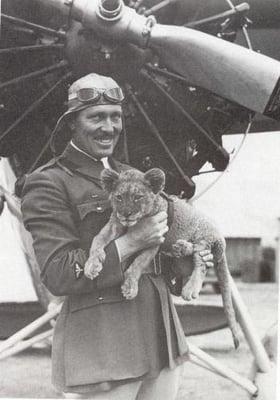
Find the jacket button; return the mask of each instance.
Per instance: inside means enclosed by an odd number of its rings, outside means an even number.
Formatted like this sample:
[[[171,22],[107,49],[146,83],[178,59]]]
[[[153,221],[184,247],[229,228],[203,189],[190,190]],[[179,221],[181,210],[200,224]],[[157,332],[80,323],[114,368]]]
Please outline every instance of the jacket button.
[[[97,206],[96,209],[98,211],[102,211],[103,210],[102,206]]]
[[[103,301],[105,299],[101,296],[99,296],[98,299],[99,301]]]

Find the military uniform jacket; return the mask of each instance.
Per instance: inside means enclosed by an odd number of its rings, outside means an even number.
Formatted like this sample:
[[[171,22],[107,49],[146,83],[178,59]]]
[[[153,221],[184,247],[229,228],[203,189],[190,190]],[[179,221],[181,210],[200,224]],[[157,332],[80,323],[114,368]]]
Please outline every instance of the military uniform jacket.
[[[90,280],[83,275],[83,267],[88,257],[88,252],[93,238],[108,220],[111,212],[110,203],[101,185],[100,173],[103,168],[102,162],[96,162],[68,145],[58,162],[54,160],[30,174],[27,178],[23,189],[22,208],[25,227],[31,232],[36,257],[41,270],[41,279],[54,296],[65,296],[65,300],[55,328],[52,352],[52,373],[54,385],[61,391],[84,392],[103,382],[110,382],[115,384],[145,377],[154,377],[166,366],[173,367],[185,357],[188,351],[183,331],[164,279],[161,275],[144,274],[139,283],[139,293],[135,299],[127,300],[122,296],[120,288],[123,281],[123,266],[120,262],[114,241],[106,247],[106,259],[101,273],[96,279]],[[110,159],[111,166],[118,171],[128,167]]]

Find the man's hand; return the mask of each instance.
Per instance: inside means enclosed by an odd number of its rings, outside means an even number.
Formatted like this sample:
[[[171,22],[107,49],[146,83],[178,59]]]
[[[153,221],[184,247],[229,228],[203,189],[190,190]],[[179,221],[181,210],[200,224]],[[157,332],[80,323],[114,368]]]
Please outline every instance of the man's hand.
[[[141,250],[151,247],[155,246],[159,246],[165,241],[164,234],[168,231],[167,220],[167,212],[160,212],[155,215],[150,217],[146,217],[139,221],[135,226],[129,227],[127,233],[122,236],[115,241],[116,245],[118,249],[121,261],[123,261],[133,254]]]
[[[167,220],[167,216],[166,212],[160,212],[155,215],[150,217],[146,217],[141,220],[135,225],[129,228],[127,232],[130,238],[131,243],[139,250],[153,246],[161,245],[165,241],[164,234],[168,231]]]
[[[193,299],[197,299],[202,288],[205,277],[208,269],[213,266],[213,255],[209,249],[201,249],[200,251],[201,245],[194,245],[194,249],[198,249],[193,253],[193,270],[191,275],[187,283],[183,286],[181,294],[184,299],[188,301]]]
[[[213,260],[213,255],[209,249],[206,249],[201,251],[200,250],[199,254],[201,257],[203,262],[205,263],[207,269],[208,268],[213,268],[214,265]]]

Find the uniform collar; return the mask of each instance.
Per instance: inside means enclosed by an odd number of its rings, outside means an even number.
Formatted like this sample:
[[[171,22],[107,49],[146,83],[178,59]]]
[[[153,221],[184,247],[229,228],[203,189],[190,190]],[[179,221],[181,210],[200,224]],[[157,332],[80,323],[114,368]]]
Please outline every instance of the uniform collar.
[[[104,167],[101,161],[91,158],[87,155],[73,147],[69,142],[64,151],[60,157],[60,162],[65,163],[66,167],[67,167],[73,172],[77,171],[83,174],[96,179],[100,179],[100,174]],[[121,168],[121,164],[115,160],[111,157],[109,157],[108,160],[111,167],[115,170],[119,172]]]
[[[92,157],[92,156],[81,149],[72,141],[74,140],[72,140],[69,142],[70,146],[74,147],[74,149],[82,153],[92,160],[97,162],[99,160],[97,159],[94,157]]]

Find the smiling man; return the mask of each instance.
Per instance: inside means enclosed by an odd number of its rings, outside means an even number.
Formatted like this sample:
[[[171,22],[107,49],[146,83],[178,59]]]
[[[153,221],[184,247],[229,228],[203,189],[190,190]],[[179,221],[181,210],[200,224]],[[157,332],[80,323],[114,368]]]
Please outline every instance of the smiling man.
[[[120,133],[122,129],[122,113],[121,106],[113,104],[114,105],[97,105],[83,110],[82,109],[70,125],[73,132],[72,140],[72,144],[75,148],[75,144],[81,150],[86,152],[89,155],[97,159],[111,156],[119,138]]]
[[[28,176],[23,190],[22,209],[25,227],[32,233],[34,248],[44,284],[56,296],[65,296],[62,310],[56,323],[52,351],[52,374],[54,386],[68,397],[113,400],[160,400],[164,399],[175,400],[177,394],[180,370],[178,366],[188,354],[188,348],[164,276],[156,273],[144,274],[139,283],[139,293],[135,299],[127,300],[122,296],[121,289],[125,270],[136,253],[145,248],[161,244],[168,229],[166,212],[147,218],[128,228],[127,232],[106,247],[106,258],[100,275],[91,281],[83,273],[93,238],[107,222],[111,212],[109,200],[101,185],[100,174],[104,167],[120,171],[129,167],[114,160],[113,153],[122,131],[122,104],[124,97],[121,89],[113,79],[95,74],[90,74],[74,82],[69,89],[68,100],[68,109],[59,120],[52,137],[52,148],[55,158]],[[61,156],[56,155],[58,141],[62,134],[68,136],[69,142]],[[205,263],[211,266],[211,254],[202,255]]]

